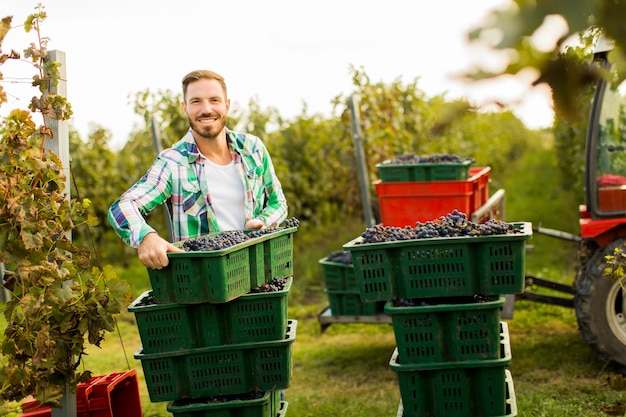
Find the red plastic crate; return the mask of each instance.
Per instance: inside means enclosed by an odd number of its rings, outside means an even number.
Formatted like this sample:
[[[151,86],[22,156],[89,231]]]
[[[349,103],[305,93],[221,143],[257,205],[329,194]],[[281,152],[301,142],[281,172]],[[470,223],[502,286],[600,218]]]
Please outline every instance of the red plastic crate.
[[[473,183],[473,192],[470,198],[470,214],[476,211],[488,201],[489,197],[490,167],[470,168],[470,178],[467,180]]]
[[[89,413],[89,417],[142,417],[142,411],[140,401],[137,376],[135,368],[125,372],[109,374],[98,379],[88,387],[86,391]]]
[[[136,370],[133,369],[129,371],[93,377],[88,381],[77,385],[76,400],[77,417],[142,417]],[[33,399],[27,399],[22,404],[23,413],[18,417],[51,417],[52,413],[51,406],[41,406],[39,402]]]
[[[26,399],[22,404],[22,409],[23,413],[18,417],[51,417],[51,408],[47,406],[41,406],[39,402],[33,399]]]
[[[488,188],[490,167],[476,167],[470,169],[470,176],[467,180],[402,182],[383,182],[379,180],[374,182],[375,189],[379,202],[382,224],[392,226],[414,226],[417,221],[424,222],[446,215],[455,209],[468,215],[468,217],[488,200],[489,192]]]

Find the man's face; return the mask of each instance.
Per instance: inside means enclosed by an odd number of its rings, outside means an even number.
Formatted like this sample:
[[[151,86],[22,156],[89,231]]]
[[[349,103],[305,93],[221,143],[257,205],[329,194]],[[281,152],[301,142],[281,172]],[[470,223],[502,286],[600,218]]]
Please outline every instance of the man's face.
[[[226,124],[230,101],[225,99],[223,90],[219,82],[215,80],[202,79],[191,83],[187,86],[187,90],[185,102],[183,102],[183,109],[188,118],[191,127],[195,134],[202,138],[211,139],[216,138],[223,130]]]

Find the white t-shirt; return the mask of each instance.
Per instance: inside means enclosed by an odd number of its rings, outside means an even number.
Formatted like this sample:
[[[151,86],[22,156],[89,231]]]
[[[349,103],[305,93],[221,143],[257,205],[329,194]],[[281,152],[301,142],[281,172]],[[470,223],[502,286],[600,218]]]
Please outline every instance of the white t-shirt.
[[[228,165],[218,165],[205,158],[205,176],[207,183],[212,207],[217,219],[218,224],[221,231],[234,230],[243,230],[245,223],[244,195],[245,193],[244,188],[239,169],[232,160]]]

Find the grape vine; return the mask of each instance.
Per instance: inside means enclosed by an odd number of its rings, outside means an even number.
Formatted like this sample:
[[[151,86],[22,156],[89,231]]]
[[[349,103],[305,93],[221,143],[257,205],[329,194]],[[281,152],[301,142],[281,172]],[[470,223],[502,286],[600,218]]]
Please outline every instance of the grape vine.
[[[53,137],[47,119],[66,120],[72,115],[71,107],[64,98],[48,91],[48,86],[57,84],[59,80],[58,63],[47,59],[46,38],[41,37],[40,26],[46,16],[41,5],[24,22],[26,32],[35,31],[38,40],[24,50],[24,61],[16,50],[4,55],[0,50],[0,66],[12,61],[27,62],[35,69],[32,86],[37,88],[41,96],[28,101],[30,111],[14,108],[0,123],[0,262],[7,264],[3,286],[10,291],[10,298],[3,311],[7,324],[1,346],[3,361],[0,370],[0,405],[8,401],[19,401],[31,395],[42,404],[58,407],[67,385],[74,390],[77,384],[91,375],[90,371],[77,372],[87,343],[99,346],[106,332],[115,330],[115,316],[131,302],[131,292],[128,284],[119,280],[111,267],[91,267],[90,251],[73,245],[70,234],[79,225],[97,225],[97,218],[88,213],[89,200],[69,200],[63,191],[66,178],[59,157],[43,147]],[[0,23],[0,46],[11,26],[12,17],[4,17]],[[43,125],[38,127],[31,117],[37,112],[43,115]],[[7,102],[7,95],[0,84],[0,105]]]

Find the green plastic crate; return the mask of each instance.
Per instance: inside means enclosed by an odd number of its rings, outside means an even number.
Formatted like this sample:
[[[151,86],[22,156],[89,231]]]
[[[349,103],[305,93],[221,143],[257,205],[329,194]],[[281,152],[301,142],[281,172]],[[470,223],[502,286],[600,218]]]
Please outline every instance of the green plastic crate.
[[[331,291],[325,290],[328,296],[331,313],[332,316],[364,316],[377,315],[384,312],[385,302],[362,302],[359,292],[349,291]]]
[[[151,297],[152,291],[146,291],[128,307],[128,311],[134,313],[144,353],[170,352],[177,350],[260,341],[277,340],[282,338],[287,325],[288,297],[293,281],[293,277],[288,277],[283,290],[263,293],[248,293],[228,303],[179,304],[175,303],[142,305]]]
[[[297,230],[297,226],[279,230],[221,250],[188,252],[168,252],[169,265],[161,270],[147,269],[156,303],[175,303],[188,304],[209,302],[214,303],[228,302],[247,293],[253,288],[276,277],[287,277],[293,275],[293,235]],[[175,245],[182,246],[182,241]]]
[[[407,182],[453,180],[466,180],[469,176],[470,167],[474,161],[472,158],[458,163],[426,163],[404,164],[393,164],[385,161],[376,165],[381,181],[386,182]]]
[[[265,276],[267,282],[275,277],[287,277],[293,275],[293,234],[298,229],[294,227],[271,235],[266,235],[263,242],[265,258]]]
[[[518,233],[491,236],[435,238],[364,244],[361,236],[343,245],[343,249],[351,252],[360,294],[363,301],[387,301],[393,298],[425,298],[458,296],[516,294],[523,292],[525,280],[525,241],[532,236],[532,223],[511,223]]]
[[[328,261],[327,256],[318,261],[322,268],[323,276],[326,290],[331,291],[345,291],[358,292],[358,284],[356,279],[353,265],[344,263]]]
[[[193,400],[187,399],[180,399],[168,403],[167,407],[167,411],[173,414],[174,417],[276,417],[285,414],[287,404],[282,404],[280,397],[280,391],[267,391],[261,398],[248,400],[241,400],[237,399],[218,401],[223,399],[206,398]]]
[[[512,358],[507,323],[501,322],[502,330],[501,355],[499,359],[453,362],[443,362],[427,364],[403,364],[398,362],[398,351],[396,348],[389,362],[391,368],[397,375],[405,417],[489,417],[504,416],[507,411],[506,369]]]
[[[505,301],[504,297],[496,297],[492,300],[480,302],[468,301],[464,298],[454,297],[442,300],[435,305],[395,307],[392,300],[385,304],[384,311],[391,317],[398,351],[399,362],[403,364],[418,364],[438,362],[496,359],[500,356],[500,340],[501,336],[500,311]]]
[[[518,415],[516,399],[514,388],[513,380],[510,372],[507,368],[505,371],[506,391],[506,414],[497,417],[515,417]],[[400,403],[398,408],[397,417],[410,417],[412,414],[404,412],[404,407],[401,399]]]
[[[263,391],[279,390],[288,388],[290,382],[292,367],[292,346],[296,336],[297,320],[289,320],[284,339],[277,341],[270,341],[247,343],[183,350],[172,353],[145,354],[141,346],[133,356],[141,362],[149,397],[152,402],[171,401],[182,398],[196,398],[243,393],[256,390]]]

